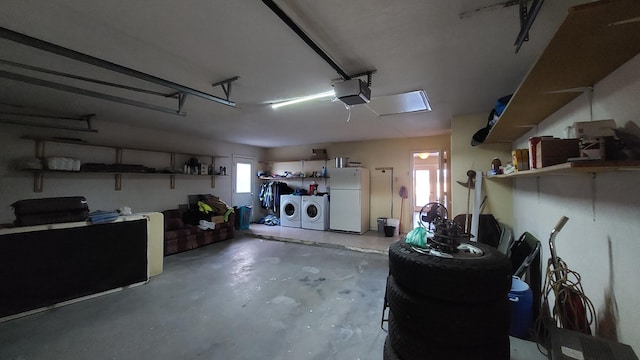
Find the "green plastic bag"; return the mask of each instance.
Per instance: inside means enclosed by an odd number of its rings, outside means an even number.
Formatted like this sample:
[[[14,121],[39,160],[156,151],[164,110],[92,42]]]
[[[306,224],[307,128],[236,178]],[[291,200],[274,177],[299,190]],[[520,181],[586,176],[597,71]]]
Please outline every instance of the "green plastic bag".
[[[427,233],[426,229],[420,226],[413,229],[409,232],[406,236],[405,242],[412,245],[423,248],[427,248]]]

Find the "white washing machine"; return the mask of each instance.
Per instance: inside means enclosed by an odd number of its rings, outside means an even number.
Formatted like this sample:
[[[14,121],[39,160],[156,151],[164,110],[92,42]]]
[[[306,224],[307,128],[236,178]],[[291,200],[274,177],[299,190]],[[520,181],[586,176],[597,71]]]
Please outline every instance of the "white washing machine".
[[[280,224],[281,226],[301,228],[302,212],[301,200],[302,196],[296,195],[280,195]]]
[[[327,194],[323,196],[302,196],[302,228],[317,230],[329,230],[329,199]]]

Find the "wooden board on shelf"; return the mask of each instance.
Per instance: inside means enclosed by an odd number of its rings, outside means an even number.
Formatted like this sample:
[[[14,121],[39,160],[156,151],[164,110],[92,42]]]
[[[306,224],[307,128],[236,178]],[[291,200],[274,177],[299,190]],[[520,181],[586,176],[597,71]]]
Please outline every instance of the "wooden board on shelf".
[[[195,154],[184,152],[172,152],[172,151],[156,149],[140,147],[123,146],[113,145],[114,144],[96,143],[89,142],[79,139],[47,137],[23,136],[20,138],[24,139],[43,142],[48,142],[70,144],[87,146],[100,147],[141,151],[145,151],[162,153],[183,155],[197,157],[224,158],[228,158],[228,156],[223,156],[200,154]]]
[[[622,161],[587,160],[585,161],[577,161],[564,163],[542,168],[515,172],[510,174],[506,174],[490,176],[487,178],[503,178],[524,177],[528,177],[544,175],[580,173],[596,173],[629,170],[640,170],[640,160]]]
[[[640,17],[640,0],[615,0],[613,1],[600,1],[571,8],[566,18],[538,60],[520,85],[498,121],[487,137],[485,143],[513,142],[545,119],[581,94],[580,88],[591,87],[632,58],[640,52],[640,22],[635,18]]]
[[[302,180],[309,179],[313,180],[318,179],[327,179],[330,177],[319,177],[321,176],[315,177],[308,176],[304,177],[278,177],[260,176],[259,179],[262,180]]]
[[[153,171],[133,171],[109,169],[109,171],[97,171],[83,170],[79,171],[61,170],[35,169],[23,169],[28,171],[32,171],[34,176],[34,192],[42,192],[44,183],[43,174],[53,174],[53,173],[69,175],[70,174],[90,174],[111,175],[115,175],[115,191],[122,190],[122,179],[123,175],[148,176],[168,176],[170,181],[169,189],[175,189],[175,183],[176,175],[180,177],[199,178],[204,178],[209,177],[211,182],[211,188],[215,188],[215,176],[224,176],[226,175],[214,174],[187,174],[178,172],[174,173],[161,171],[157,172]],[[218,156],[186,153],[182,153],[144,148],[119,146],[97,143],[90,143],[81,139],[67,138],[43,137],[24,136],[21,138],[34,141],[36,145],[35,150],[35,157],[42,160],[45,159],[45,142],[71,144],[75,145],[101,147],[116,150],[115,165],[123,165],[123,150],[144,151],[170,155],[170,169],[175,168],[176,162],[176,155],[178,155],[200,158],[204,157],[210,160],[213,165],[216,158],[224,158],[228,156]]]

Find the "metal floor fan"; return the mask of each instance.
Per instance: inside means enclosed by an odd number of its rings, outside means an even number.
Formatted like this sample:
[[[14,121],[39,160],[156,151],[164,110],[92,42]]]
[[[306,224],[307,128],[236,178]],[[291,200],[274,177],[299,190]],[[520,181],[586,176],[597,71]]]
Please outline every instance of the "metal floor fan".
[[[419,225],[427,230],[432,230],[436,227],[433,225],[439,221],[448,219],[448,211],[444,205],[440,203],[436,202],[430,202],[423,206],[420,211],[419,216]]]

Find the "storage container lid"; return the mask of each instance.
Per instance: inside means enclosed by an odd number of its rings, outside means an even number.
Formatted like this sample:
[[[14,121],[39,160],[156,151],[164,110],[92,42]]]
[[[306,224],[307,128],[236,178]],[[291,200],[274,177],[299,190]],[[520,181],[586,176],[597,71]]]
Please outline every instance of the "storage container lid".
[[[516,276],[512,276],[512,283],[510,293],[526,293],[529,289],[529,285],[525,282],[521,280]]]

